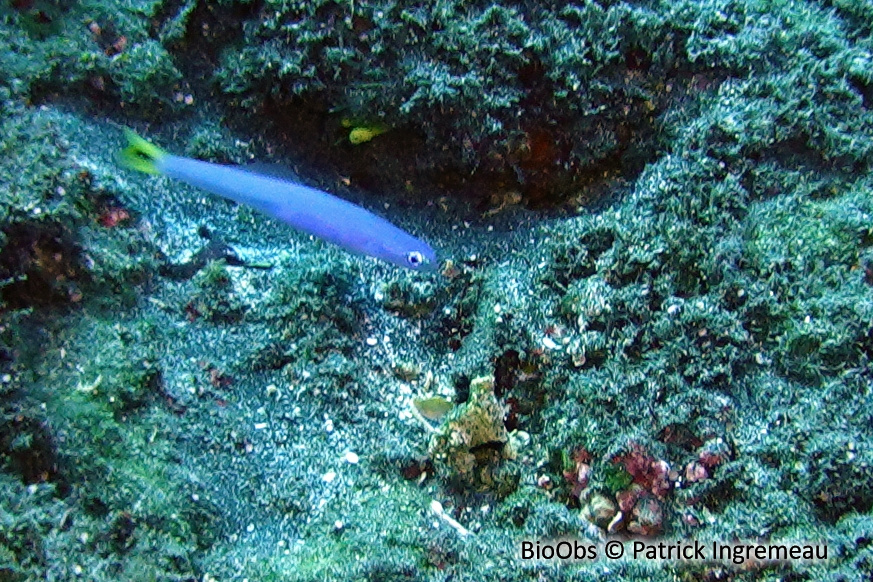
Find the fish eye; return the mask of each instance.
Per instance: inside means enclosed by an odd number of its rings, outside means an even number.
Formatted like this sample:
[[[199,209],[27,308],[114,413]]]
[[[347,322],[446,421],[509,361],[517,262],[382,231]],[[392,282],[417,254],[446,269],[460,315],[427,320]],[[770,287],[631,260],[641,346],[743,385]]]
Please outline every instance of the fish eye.
[[[426,261],[421,253],[416,251],[413,251],[408,253],[406,257],[408,264],[412,267],[420,267]]]

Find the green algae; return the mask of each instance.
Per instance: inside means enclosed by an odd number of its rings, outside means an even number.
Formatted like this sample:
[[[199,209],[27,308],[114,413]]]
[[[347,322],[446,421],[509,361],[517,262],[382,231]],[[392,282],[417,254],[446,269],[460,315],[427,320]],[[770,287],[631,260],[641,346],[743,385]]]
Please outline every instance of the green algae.
[[[87,94],[98,104],[124,107],[141,115],[158,117],[180,111],[186,104],[174,96],[179,92],[181,77],[165,47],[150,38],[143,15],[151,13],[159,3],[154,1],[121,3],[80,2],[42,3],[52,5],[51,32],[34,38],[26,33],[28,27],[22,24],[34,19],[21,10],[5,8],[2,14],[3,79],[0,83],[10,97],[38,103],[57,94],[73,96]]]

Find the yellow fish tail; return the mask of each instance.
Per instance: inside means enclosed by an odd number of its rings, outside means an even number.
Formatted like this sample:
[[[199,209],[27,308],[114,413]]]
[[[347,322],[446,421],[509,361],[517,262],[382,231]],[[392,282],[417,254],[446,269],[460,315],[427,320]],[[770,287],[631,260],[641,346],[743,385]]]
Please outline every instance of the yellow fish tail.
[[[128,128],[124,128],[124,133],[129,145],[119,153],[119,160],[121,164],[131,169],[151,174],[161,174],[156,164],[168,154],[165,151],[144,139]]]

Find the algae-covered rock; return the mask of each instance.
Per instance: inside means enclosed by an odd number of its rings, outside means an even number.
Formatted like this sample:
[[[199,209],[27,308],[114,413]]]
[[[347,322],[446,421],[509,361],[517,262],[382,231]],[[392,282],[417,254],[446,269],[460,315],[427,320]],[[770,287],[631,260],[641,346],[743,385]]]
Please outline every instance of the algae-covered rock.
[[[197,291],[185,307],[185,314],[192,320],[202,318],[213,323],[238,323],[245,313],[245,307],[235,294],[232,281],[226,270],[224,261],[212,261],[196,276]]]

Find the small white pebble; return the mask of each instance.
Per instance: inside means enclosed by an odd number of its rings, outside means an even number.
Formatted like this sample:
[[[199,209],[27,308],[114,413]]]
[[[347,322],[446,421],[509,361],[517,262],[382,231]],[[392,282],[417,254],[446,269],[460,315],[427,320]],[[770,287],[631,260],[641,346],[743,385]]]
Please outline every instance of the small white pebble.
[[[255,529],[255,528],[254,524],[251,523],[247,525],[246,530],[248,533],[252,533]]]
[[[345,461],[351,464],[357,464],[359,461],[359,456],[355,453],[351,451],[345,453],[344,458]]]
[[[377,345],[378,341],[376,338],[372,337],[368,337],[366,340],[366,344],[369,346],[373,346]]]
[[[337,475],[335,471],[331,470],[330,470],[322,476],[322,480],[327,483],[330,483],[334,481]]]

